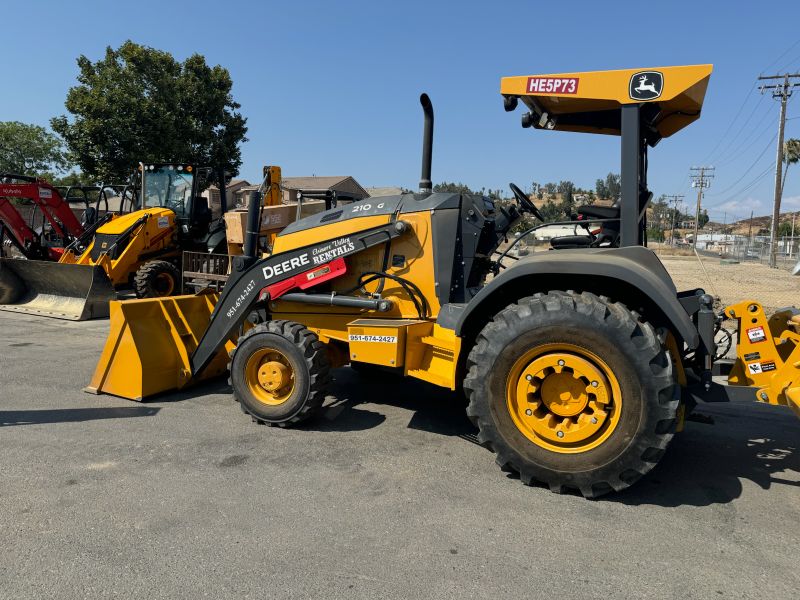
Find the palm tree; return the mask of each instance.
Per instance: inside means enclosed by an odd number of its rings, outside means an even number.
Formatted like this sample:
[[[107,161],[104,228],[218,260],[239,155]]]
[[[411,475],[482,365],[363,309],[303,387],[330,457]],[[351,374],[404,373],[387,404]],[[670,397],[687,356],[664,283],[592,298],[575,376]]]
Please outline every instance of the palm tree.
[[[781,183],[781,196],[783,191],[784,186],[789,166],[800,161],[800,139],[789,139],[784,144],[784,159],[785,165],[783,177]]]

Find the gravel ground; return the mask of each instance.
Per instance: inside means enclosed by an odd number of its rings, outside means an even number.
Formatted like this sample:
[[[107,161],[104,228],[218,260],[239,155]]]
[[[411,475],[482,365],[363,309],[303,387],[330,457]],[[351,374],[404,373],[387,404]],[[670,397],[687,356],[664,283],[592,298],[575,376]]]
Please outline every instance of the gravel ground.
[[[349,369],[339,369],[323,417],[301,428],[284,430],[258,426],[242,415],[224,383],[216,382],[144,404],[80,392],[92,373],[106,334],[107,322],[70,323],[0,312],[0,454],[2,461],[0,505],[0,598],[400,598],[765,598],[796,599],[800,581],[795,552],[800,530],[800,424],[788,410],[755,404],[707,406],[704,410],[717,424],[688,423],[655,470],[630,490],[594,502],[525,486],[498,470],[491,454],[474,443],[474,431],[457,396],[414,380],[360,378]]]
[[[700,287],[720,298],[722,303],[726,305],[749,299],[755,299],[763,304],[768,314],[779,308],[796,305],[800,306],[800,276],[794,276],[784,269],[771,269],[763,264],[752,262],[733,264],[723,264],[719,258],[702,257],[702,266],[697,257],[669,256],[660,256],[661,260],[672,277],[678,290],[690,289]]]

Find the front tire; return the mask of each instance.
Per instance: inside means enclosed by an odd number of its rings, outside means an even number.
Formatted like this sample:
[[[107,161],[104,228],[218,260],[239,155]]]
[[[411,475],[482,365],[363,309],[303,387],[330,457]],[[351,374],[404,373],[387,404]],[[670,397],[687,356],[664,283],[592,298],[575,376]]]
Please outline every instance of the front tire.
[[[166,297],[179,293],[181,273],[175,265],[170,262],[161,260],[154,260],[144,264],[138,269],[134,278],[134,288],[137,298],[149,298]]]
[[[674,377],[669,356],[651,325],[623,306],[587,293],[552,292],[521,299],[498,314],[480,333],[468,358],[468,372],[464,386],[469,399],[468,414],[479,429],[478,441],[496,453],[498,463],[504,471],[518,472],[524,484],[542,483],[556,493],[575,489],[588,498],[627,488],[656,465],[674,434],[678,401],[674,396]]]
[[[269,321],[254,327],[240,337],[230,363],[230,383],[243,411],[251,416],[256,422],[285,427],[311,418],[322,406],[330,379],[330,366],[325,347],[314,333],[299,323],[288,321]]]

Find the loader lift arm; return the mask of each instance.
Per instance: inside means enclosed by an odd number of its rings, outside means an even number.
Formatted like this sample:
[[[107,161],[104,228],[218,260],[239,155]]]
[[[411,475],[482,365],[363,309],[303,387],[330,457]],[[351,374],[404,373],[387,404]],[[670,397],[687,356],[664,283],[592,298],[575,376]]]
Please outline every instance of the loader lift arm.
[[[276,254],[260,260],[247,256],[235,257],[232,267],[233,271],[211,316],[209,325],[191,356],[191,371],[193,376],[198,374],[208,365],[225,342],[230,339],[257,304],[276,298],[296,287],[303,289],[324,281],[323,277],[330,278],[344,273],[342,259],[372,247],[383,244],[409,231],[410,227],[403,221],[391,220],[388,224],[335,238],[287,252]],[[250,205],[257,207],[257,202]]]

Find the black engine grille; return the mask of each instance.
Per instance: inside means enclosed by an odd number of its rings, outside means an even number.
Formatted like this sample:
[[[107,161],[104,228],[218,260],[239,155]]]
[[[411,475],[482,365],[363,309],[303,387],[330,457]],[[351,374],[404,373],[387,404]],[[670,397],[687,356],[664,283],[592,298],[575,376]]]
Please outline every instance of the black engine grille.
[[[124,239],[120,239],[120,236],[115,234],[96,234],[93,246],[91,252],[91,259],[96,262],[102,253],[107,253],[112,260],[117,259],[127,246],[128,240],[126,235]],[[109,253],[108,251],[119,238],[119,241],[115,247]]]

